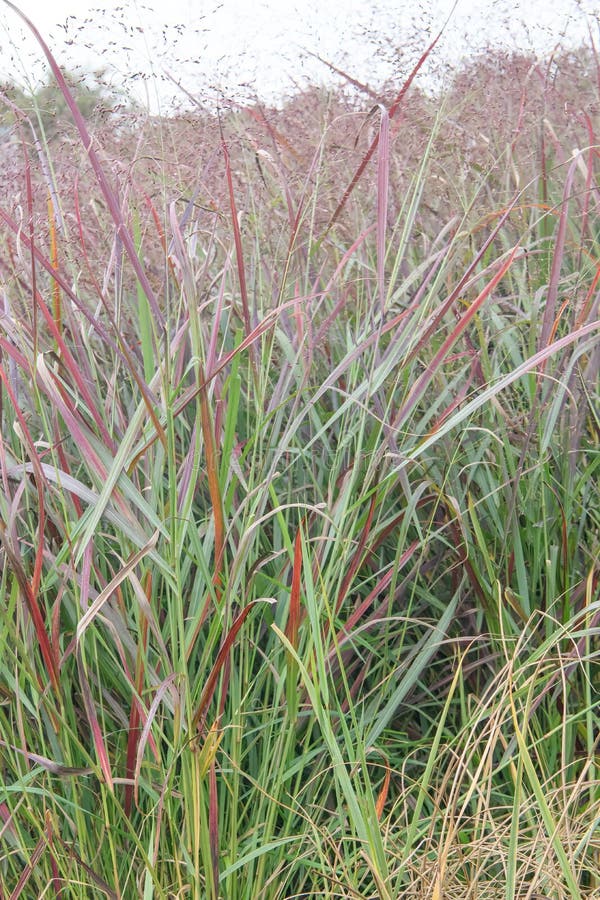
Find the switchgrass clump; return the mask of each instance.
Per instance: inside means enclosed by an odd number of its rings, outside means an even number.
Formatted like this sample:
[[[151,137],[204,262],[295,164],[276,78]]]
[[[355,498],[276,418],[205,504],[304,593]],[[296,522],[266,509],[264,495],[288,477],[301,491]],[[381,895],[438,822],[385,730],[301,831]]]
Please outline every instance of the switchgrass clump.
[[[214,116],[206,112],[91,131],[50,51],[39,39],[72,119],[69,141],[44,137],[15,105],[11,189],[1,203],[2,308],[0,317],[2,574],[0,585],[0,897],[395,898],[594,898],[600,889],[598,758],[598,308],[599,254],[597,114],[593,83],[566,120],[562,93],[554,104],[543,65],[514,79],[512,101],[474,66],[470,86],[433,103],[414,89],[413,76],[368,115],[346,97],[313,90],[278,112],[258,106]],[[517,119],[496,145],[472,125],[477,90]]]

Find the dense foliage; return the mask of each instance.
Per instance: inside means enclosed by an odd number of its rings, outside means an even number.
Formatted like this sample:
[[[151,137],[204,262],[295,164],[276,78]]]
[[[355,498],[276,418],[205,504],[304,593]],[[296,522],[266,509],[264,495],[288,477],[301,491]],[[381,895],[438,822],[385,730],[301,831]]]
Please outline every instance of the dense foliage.
[[[384,88],[378,106],[354,84],[351,92],[305,91],[279,110],[261,107],[156,119],[125,109],[96,119],[80,114],[58,69],[54,130],[20,98],[6,108],[0,191],[1,575],[0,594],[0,897],[393,898],[597,897],[600,886],[598,759],[599,346],[598,83],[595,57],[584,50],[543,63],[498,54],[473,62],[435,99],[411,85]]]

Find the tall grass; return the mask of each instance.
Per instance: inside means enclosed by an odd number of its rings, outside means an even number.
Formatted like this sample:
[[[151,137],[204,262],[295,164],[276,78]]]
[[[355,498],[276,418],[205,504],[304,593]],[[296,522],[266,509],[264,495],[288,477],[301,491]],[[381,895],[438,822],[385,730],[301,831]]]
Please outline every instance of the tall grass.
[[[128,157],[111,157],[90,132],[51,53],[37,36],[71,111],[79,145],[76,178],[65,178],[59,143],[30,142],[29,123],[15,110],[22,208],[1,207],[3,312],[0,317],[2,562],[0,640],[0,897],[229,898],[571,898],[600,896],[598,760],[598,280],[598,154],[592,106],[581,112],[586,144],[541,122],[556,142],[552,161],[543,143],[536,163],[514,146],[491,149],[488,163],[452,173],[436,156],[454,125],[448,104],[430,119],[418,162],[399,188],[397,162],[408,83],[367,122],[318,100],[327,126],[308,157],[259,105],[252,112],[260,145],[242,112],[221,117],[215,154],[187,183],[175,127],[161,122],[163,170],[144,176],[144,142]],[[436,191],[447,191],[447,209],[433,207]],[[346,147],[330,148],[332,132],[345,134]]]

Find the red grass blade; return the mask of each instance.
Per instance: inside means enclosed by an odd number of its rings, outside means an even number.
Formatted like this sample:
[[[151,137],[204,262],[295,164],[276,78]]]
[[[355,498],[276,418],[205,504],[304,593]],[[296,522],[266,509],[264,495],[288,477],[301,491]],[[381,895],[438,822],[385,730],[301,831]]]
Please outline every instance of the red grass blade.
[[[165,694],[170,690],[174,690],[173,685],[179,677],[177,673],[172,673],[161,683],[157,689],[148,713],[138,742],[134,778],[134,798],[136,807],[138,803],[139,787],[139,780],[144,752],[147,744],[149,743],[151,735],[151,729],[159,706]]]
[[[126,563],[116,574],[109,583],[98,595],[86,610],[78,623],[76,631],[76,639],[79,644],[85,632],[106,602],[139,563],[156,545],[159,535],[158,530],[141,549],[132,554]]]
[[[377,279],[381,313],[385,315],[385,302],[386,298],[385,283],[385,267],[387,216],[389,184],[390,140],[389,130],[390,120],[385,107],[381,106],[381,118],[379,136],[379,143],[377,189]]]
[[[58,249],[56,229],[56,219],[51,195],[48,193],[47,203],[48,207],[48,215],[50,234],[50,261],[55,270],[59,269],[58,260]],[[62,335],[62,319],[61,296],[60,286],[56,280],[53,280],[52,285],[53,309],[54,320],[59,331]]]
[[[229,153],[225,139],[221,131],[221,143],[225,164],[226,177],[227,181],[234,238],[240,292],[246,336],[250,334],[252,328],[251,323],[245,272],[242,244],[232,176]]]
[[[385,773],[383,785],[378,795],[376,803],[376,813],[378,821],[380,821],[382,817],[389,790],[391,778],[391,768],[388,759],[385,757]]]
[[[380,95],[366,84],[360,81],[352,76],[344,70],[338,67],[318,54],[308,50],[304,50],[305,54],[314,58],[328,67],[331,71],[345,79],[351,85],[363,93],[376,103],[380,102]]]
[[[197,709],[192,719],[191,730],[202,731],[204,724],[207,710],[215,691],[217,680],[239,631],[252,608],[262,601],[253,601],[244,607],[235,620],[223,641],[212,669],[203,688]]]
[[[336,652],[336,647],[339,648],[345,640],[346,641],[352,630],[365,615],[375,600],[389,585],[395,573],[399,571],[412,557],[420,545],[420,541],[416,540],[404,551],[397,565],[390,568],[360,605],[353,611],[338,634],[336,640],[334,649],[329,653],[332,659]]]
[[[378,145],[381,132],[377,133],[347,187],[326,228],[323,237],[331,230],[363,174]],[[394,117],[414,79],[439,40],[444,30],[445,25],[423,53],[396,97],[389,110],[389,120]]]
[[[419,355],[428,338],[435,332],[444,316],[456,301],[460,298],[467,287],[478,265],[508,219],[516,204],[517,199],[516,195],[509,205],[504,209],[492,231],[474,256],[461,277],[446,299],[436,311],[426,329],[421,335],[412,352],[407,358],[407,362]]]
[[[10,900],[18,900],[27,884],[37,864],[50,840],[51,830],[51,814],[48,810],[46,814],[46,819],[44,831],[32,852],[29,861],[20,876],[16,886],[10,896]]]
[[[569,168],[564,188],[557,233],[554,244],[551,270],[541,331],[538,346],[539,350],[543,349],[550,341],[555,318],[559,279],[564,253],[568,220],[568,210],[573,181],[577,165],[577,159],[574,159]]]
[[[484,302],[511,266],[519,248],[516,246],[494,276],[469,307],[452,331],[444,341],[438,351],[431,360],[422,374],[416,381],[411,389],[405,402],[397,414],[392,424],[392,428],[396,429],[405,421],[409,414],[422,396],[438,368],[444,360],[449,351],[455,344]]]
[[[85,709],[87,717],[91,730],[96,753],[105,782],[111,792],[114,793],[114,788],[109,759],[102,732],[98,719],[90,687],[81,654],[81,649],[78,645],[76,652],[77,665],[81,690]]]
[[[221,575],[224,563],[225,541],[225,526],[222,500],[219,479],[219,469],[215,433],[208,402],[208,393],[205,387],[200,393],[201,426],[203,435],[207,478],[213,512],[215,533],[214,542],[214,566],[213,581],[218,601],[221,595]]]
[[[338,613],[352,581],[364,558],[366,545],[370,532],[377,501],[377,495],[375,492],[371,499],[367,519],[363,528],[359,542],[350,565],[341,585],[338,595],[335,608],[335,613]]]
[[[0,538],[23,597],[26,603],[33,622],[46,670],[56,696],[60,697],[58,654],[53,650],[47,633],[43,615],[37,600],[37,590],[40,582],[43,550],[43,531],[38,530],[38,547],[35,564],[34,579],[30,582],[23,568],[18,554],[7,539],[5,524],[0,520]],[[40,527],[43,527],[44,513],[42,486],[46,481],[34,445],[12,389],[9,379],[1,365],[0,367],[0,378],[10,398],[21,427],[21,432],[26,439],[38,493]]]
[[[10,810],[8,806],[5,802],[0,802],[0,821],[3,825],[0,829],[0,840],[2,840],[7,834],[13,841],[17,839],[17,832],[12,820],[14,815]],[[0,900],[3,900],[3,896],[0,892]],[[6,746],[5,742],[1,742],[3,746]]]
[[[137,752],[141,730],[141,718],[138,700],[134,693],[131,703],[126,756],[126,778],[124,808],[125,816],[130,817],[133,799],[133,782]],[[138,695],[142,694],[144,678],[144,655],[147,645],[148,619],[144,617],[142,623],[142,629],[137,652],[135,682],[135,689]],[[152,578],[151,573],[148,573],[145,587],[147,597],[151,591]]]
[[[302,550],[302,537],[301,526],[299,526],[295,538],[292,580],[287,624],[285,634],[294,650],[297,651],[301,608],[300,602],[301,598]],[[298,668],[297,661],[293,653],[288,650],[286,654],[287,663],[286,678],[286,698],[288,714],[292,723],[296,723],[298,712],[298,686],[297,682]]]
[[[106,897],[109,900],[121,900],[121,895],[118,895],[89,865],[83,861],[75,851],[72,844],[67,844],[61,837],[57,831],[54,835],[56,841],[60,843],[69,858],[73,859],[87,874],[92,881]]]
[[[286,636],[295,651],[298,646],[298,635],[301,609],[300,605],[301,589],[302,555],[302,541],[301,528],[299,527],[296,534],[294,550],[293,570],[288,619],[286,627]]]

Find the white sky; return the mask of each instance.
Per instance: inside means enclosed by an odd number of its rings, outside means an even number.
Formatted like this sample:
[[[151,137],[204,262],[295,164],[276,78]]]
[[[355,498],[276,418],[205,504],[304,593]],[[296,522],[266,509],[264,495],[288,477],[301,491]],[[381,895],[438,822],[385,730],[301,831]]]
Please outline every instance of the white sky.
[[[178,91],[165,75],[169,72],[200,100],[215,96],[215,88],[237,97],[247,84],[246,97],[257,93],[269,101],[309,79],[327,81],[328,69],[305,53],[317,53],[368,84],[407,72],[450,13],[454,0],[259,0],[100,0],[16,0],[16,4],[31,18],[64,68],[107,69],[107,80],[131,93],[155,109],[169,104]],[[506,0],[459,0],[435,55],[437,65],[456,65],[467,52],[489,44],[547,53],[558,43],[573,45],[592,38],[599,45],[600,14],[597,0],[527,0],[511,3]],[[34,84],[45,78],[42,52],[4,0],[0,0],[0,76]]]

